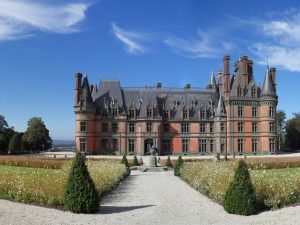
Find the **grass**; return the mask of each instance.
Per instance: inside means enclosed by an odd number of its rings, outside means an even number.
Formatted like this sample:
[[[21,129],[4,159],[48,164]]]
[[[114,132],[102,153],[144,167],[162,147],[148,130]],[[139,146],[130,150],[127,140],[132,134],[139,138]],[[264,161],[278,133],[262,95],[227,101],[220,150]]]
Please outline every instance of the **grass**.
[[[273,209],[297,203],[300,203],[300,168],[267,169],[263,169],[262,165],[259,170],[249,169],[251,177],[251,180],[255,188],[258,202],[258,208],[271,208]],[[237,161],[221,162],[217,163],[205,161],[201,162],[184,163],[182,174],[182,179],[188,183],[194,188],[221,204],[226,190],[234,175],[234,170]]]
[[[58,169],[23,167],[0,165],[0,198],[8,199],[12,199],[23,202],[49,206],[63,206],[63,193],[70,167],[70,161],[65,161],[62,167]],[[98,191],[100,196],[112,189],[123,179],[126,173],[126,169],[125,166],[117,162],[109,161],[98,161],[88,160],[87,163],[89,171]],[[29,163],[30,165],[30,160],[27,159]]]

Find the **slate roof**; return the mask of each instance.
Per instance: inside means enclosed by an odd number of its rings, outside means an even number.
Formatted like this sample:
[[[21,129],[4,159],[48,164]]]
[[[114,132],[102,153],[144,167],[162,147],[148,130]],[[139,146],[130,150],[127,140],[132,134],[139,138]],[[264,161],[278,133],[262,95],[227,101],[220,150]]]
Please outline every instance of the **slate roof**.
[[[276,91],[274,87],[274,86],[269,69],[267,69],[264,81],[261,92],[261,96],[272,96],[276,97],[277,95],[276,96]]]

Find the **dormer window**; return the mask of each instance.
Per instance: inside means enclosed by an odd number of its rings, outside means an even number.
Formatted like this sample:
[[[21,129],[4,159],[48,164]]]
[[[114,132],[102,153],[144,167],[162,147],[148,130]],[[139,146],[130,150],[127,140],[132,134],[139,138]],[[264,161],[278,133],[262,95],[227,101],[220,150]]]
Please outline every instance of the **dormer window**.
[[[151,108],[150,105],[147,109],[147,118],[152,118],[153,112],[152,106]]]
[[[164,109],[163,114],[163,118],[165,118],[165,119],[169,118],[169,110],[165,109]]]
[[[206,115],[205,116],[206,113],[204,109],[201,109],[200,112],[200,119],[205,119]]]
[[[252,88],[251,92],[251,96],[252,98],[256,97],[256,92],[255,88]]]
[[[128,117],[130,118],[134,118],[135,116],[135,109],[134,108],[130,108],[129,111]]]
[[[112,116],[116,117],[117,115],[118,117],[118,108],[117,107],[113,107],[112,112]]]
[[[188,110],[185,108],[184,108],[182,113],[183,117],[183,119],[188,119]]]
[[[106,107],[102,109],[102,115],[104,116],[108,116],[108,109]]]
[[[237,96],[240,97],[242,96],[242,90],[239,86],[237,90]]]

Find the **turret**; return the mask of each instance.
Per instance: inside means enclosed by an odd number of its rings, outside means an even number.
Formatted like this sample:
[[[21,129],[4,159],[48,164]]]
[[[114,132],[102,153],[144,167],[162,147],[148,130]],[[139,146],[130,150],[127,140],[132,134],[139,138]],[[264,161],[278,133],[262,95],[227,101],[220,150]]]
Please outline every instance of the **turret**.
[[[275,91],[276,91],[276,68],[273,67],[271,68],[270,69],[271,76]]]

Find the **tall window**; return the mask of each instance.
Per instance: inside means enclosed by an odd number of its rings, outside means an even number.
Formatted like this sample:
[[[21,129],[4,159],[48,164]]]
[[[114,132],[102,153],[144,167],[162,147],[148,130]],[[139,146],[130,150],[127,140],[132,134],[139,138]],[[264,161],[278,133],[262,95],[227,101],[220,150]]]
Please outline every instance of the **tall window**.
[[[256,97],[256,92],[255,88],[252,88],[251,92],[251,96],[252,98]]]
[[[135,123],[129,123],[129,133],[134,133],[135,131]]]
[[[134,153],[135,149],[135,140],[133,139],[129,139],[128,142],[128,146],[129,148],[128,149],[129,153]]]
[[[163,129],[165,133],[168,133],[170,130],[170,124],[168,123],[164,123],[163,125]]]
[[[257,152],[257,147],[258,139],[252,139],[252,152],[255,153]]]
[[[181,126],[181,132],[186,133],[190,132],[189,131],[190,124],[188,123],[182,123]]]
[[[108,124],[106,123],[102,123],[102,132],[108,132]]]
[[[274,107],[270,107],[269,110],[269,116],[271,117],[275,117],[275,108]]]
[[[200,133],[205,133],[205,123],[200,123]]]
[[[111,144],[111,149],[109,150],[116,151],[118,150],[118,139],[112,139]]]
[[[257,132],[257,122],[252,122],[252,131],[253,133]]]
[[[183,116],[183,119],[188,119],[188,111],[185,107],[182,112]]]
[[[147,110],[147,118],[152,118],[152,110],[153,112],[152,107],[148,107]]]
[[[171,140],[169,139],[163,139],[162,142],[162,150],[165,152],[171,152]]]
[[[86,139],[84,138],[80,138],[80,150],[81,152],[85,152],[86,150]]]
[[[170,118],[169,117],[169,110],[165,109],[164,109],[163,113],[163,117],[166,119]]]
[[[252,107],[252,117],[257,117],[257,107]]]
[[[275,152],[275,139],[274,138],[270,138],[269,141],[269,146],[270,152]]]
[[[152,132],[152,123],[151,122],[147,122],[146,125],[146,130],[148,133]]]
[[[275,132],[275,123],[274,122],[270,122],[269,125],[269,131],[271,132]]]
[[[238,139],[238,152],[241,153],[243,152],[244,146],[244,140],[242,139]]]
[[[200,119],[205,119],[206,115],[206,114],[205,110],[201,109],[200,112]]]
[[[243,132],[244,127],[244,123],[242,122],[238,122],[238,132]]]
[[[210,152],[212,153],[214,149],[214,140],[211,139],[210,142]]]
[[[202,153],[206,152],[206,139],[199,139],[198,143],[199,147],[199,152]]]
[[[242,106],[238,106],[238,117],[243,117],[243,107]]]
[[[221,132],[224,132],[225,130],[225,123],[221,123],[220,126]]]
[[[113,133],[117,133],[118,131],[118,123],[112,123],[112,131]]]
[[[107,108],[103,108],[102,111],[102,115],[104,116],[108,116],[108,109]]]
[[[237,92],[237,96],[241,97],[242,95],[242,89],[239,87],[238,86]]]
[[[134,118],[135,116],[135,109],[134,108],[130,108],[129,111],[129,116],[128,114],[129,118]]]
[[[212,123],[210,123],[210,133],[213,133],[214,124]]]
[[[183,153],[187,153],[189,150],[189,139],[182,139],[182,151]]]
[[[86,130],[86,122],[82,121],[80,123],[80,131],[85,132]]]
[[[108,147],[108,140],[107,139],[103,139],[102,138],[101,143],[102,150],[106,151]]]
[[[117,115],[118,117],[118,108],[117,107],[113,107],[112,112],[112,116],[116,117]]]

